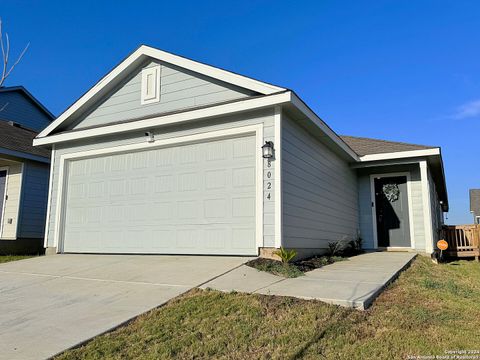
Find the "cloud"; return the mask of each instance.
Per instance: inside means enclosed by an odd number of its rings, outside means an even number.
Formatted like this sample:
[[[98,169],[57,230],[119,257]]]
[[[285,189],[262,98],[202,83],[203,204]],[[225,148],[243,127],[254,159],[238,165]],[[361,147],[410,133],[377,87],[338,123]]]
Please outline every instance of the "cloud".
[[[480,115],[480,99],[468,102],[462,105],[457,108],[455,113],[452,118],[459,119],[464,119],[468,118],[479,117]]]

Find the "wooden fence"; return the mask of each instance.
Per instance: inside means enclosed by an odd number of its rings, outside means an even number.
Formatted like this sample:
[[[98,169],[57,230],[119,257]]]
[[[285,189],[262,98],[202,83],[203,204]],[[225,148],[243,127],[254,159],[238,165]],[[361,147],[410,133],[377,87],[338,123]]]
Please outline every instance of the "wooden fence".
[[[478,260],[480,256],[480,225],[456,225],[454,226],[443,226],[440,236],[440,238],[446,240],[449,246],[446,252],[448,255],[456,257],[474,257]]]

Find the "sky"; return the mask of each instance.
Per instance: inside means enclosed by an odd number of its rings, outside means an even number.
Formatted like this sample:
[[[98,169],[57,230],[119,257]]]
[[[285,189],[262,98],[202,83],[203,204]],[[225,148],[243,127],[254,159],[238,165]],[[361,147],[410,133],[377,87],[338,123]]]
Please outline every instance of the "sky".
[[[450,205],[447,223],[453,224],[471,223],[468,188],[480,188],[480,1],[435,0],[397,1],[283,1],[120,1],[44,1],[0,0],[0,16],[12,42],[12,55],[18,54],[26,44],[30,46],[24,58],[7,81],[6,85],[23,85],[57,116],[98,80],[142,43],[248,76],[295,90],[310,107],[339,134],[369,137],[429,145],[442,146]]]

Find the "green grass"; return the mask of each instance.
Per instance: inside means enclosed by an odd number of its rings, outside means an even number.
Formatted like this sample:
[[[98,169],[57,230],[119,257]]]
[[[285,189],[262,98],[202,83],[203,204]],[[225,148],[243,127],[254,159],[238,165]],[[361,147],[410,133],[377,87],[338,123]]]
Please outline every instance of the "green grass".
[[[0,263],[5,263],[7,262],[20,260],[25,259],[32,257],[33,256],[25,255],[0,255]]]
[[[445,350],[480,349],[480,264],[476,262],[460,261],[447,264],[435,265],[427,258],[419,257],[408,270],[377,299],[372,308],[364,312],[330,305],[319,302],[280,297],[194,290],[170,302],[166,305],[141,316],[126,326],[96,338],[82,347],[66,352],[59,359],[190,359],[194,358],[243,359],[404,359],[409,355],[443,355]]]

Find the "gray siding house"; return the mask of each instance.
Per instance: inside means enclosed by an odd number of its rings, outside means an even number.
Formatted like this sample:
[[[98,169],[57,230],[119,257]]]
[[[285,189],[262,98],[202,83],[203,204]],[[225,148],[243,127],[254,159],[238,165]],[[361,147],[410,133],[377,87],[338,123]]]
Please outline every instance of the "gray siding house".
[[[473,223],[476,224],[480,224],[480,189],[470,189],[469,193],[470,201],[470,212],[472,213],[473,217]]]
[[[433,250],[448,202],[440,148],[338,135],[291,90],[249,78],[146,46],[141,46],[111,71],[35,138],[34,145],[52,151],[52,168],[46,226],[45,246],[48,253],[119,253],[261,255],[268,256],[279,247],[296,248],[302,256],[324,252],[330,242],[362,238],[365,249],[405,250],[429,253]]]
[[[38,253],[43,251],[43,246],[50,166],[50,150],[33,146],[33,140],[38,133],[53,121],[54,116],[28,92],[24,87],[0,87],[0,253],[6,254],[19,253]]]

